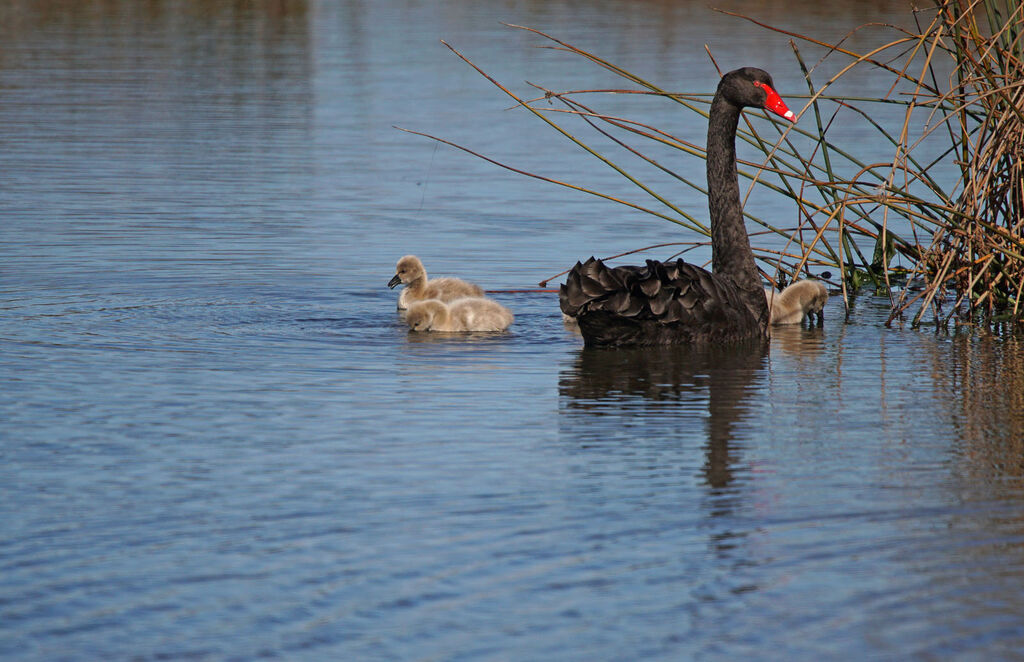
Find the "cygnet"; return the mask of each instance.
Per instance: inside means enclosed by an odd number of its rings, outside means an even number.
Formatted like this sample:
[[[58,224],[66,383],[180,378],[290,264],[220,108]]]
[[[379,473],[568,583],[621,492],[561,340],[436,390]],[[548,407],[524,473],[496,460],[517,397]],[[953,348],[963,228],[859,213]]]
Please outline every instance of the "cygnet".
[[[388,284],[389,289],[401,283],[405,285],[398,299],[398,310],[408,309],[411,303],[431,299],[449,301],[464,297],[481,297],[485,294],[480,287],[457,278],[436,278],[429,281],[423,264],[416,256],[406,255],[398,261],[395,274]]]
[[[406,314],[406,321],[412,331],[457,332],[503,331],[514,322],[514,316],[510,310],[490,299],[479,297],[466,297],[446,303],[435,299],[411,303]]]
[[[828,298],[828,290],[824,284],[816,280],[807,279],[795,282],[781,292],[777,292],[770,288],[765,288],[766,295],[769,306],[770,324],[775,325],[798,324],[807,316],[816,316],[818,321],[822,320],[824,307]]]

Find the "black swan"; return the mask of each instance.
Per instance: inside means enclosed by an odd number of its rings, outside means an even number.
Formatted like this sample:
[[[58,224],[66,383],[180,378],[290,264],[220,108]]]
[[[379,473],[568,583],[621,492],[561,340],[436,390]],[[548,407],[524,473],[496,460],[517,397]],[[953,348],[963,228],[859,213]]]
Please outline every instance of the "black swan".
[[[420,259],[413,255],[405,255],[397,262],[395,274],[388,283],[389,289],[403,283],[404,287],[399,297],[397,306],[399,310],[407,309],[412,302],[433,299],[448,301],[463,297],[481,297],[485,294],[480,287],[457,278],[437,278],[428,280],[427,273]]]
[[[774,290],[770,288],[765,288],[769,309],[770,325],[778,325],[797,324],[802,322],[805,317],[815,316],[818,322],[822,322],[823,310],[829,296],[827,287],[818,280],[804,279],[791,284],[780,292]]]
[[[667,263],[648,260],[646,266],[608,267],[594,257],[571,268],[566,283],[559,288],[561,312],[577,319],[586,346],[634,346],[705,342],[725,342],[766,336],[770,314],[743,220],[736,163],[735,138],[741,109],[749,106],[767,109],[793,122],[795,117],[778,95],[769,74],[759,69],[747,67],[728,72],[720,81],[710,108],[707,144],[707,174],[712,253],[712,272],[679,260]]]

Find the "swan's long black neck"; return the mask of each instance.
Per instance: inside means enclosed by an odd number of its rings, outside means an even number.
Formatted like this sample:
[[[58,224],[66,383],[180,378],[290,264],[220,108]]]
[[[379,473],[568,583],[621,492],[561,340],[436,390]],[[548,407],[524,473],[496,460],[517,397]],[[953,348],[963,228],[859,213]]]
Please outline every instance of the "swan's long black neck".
[[[707,144],[707,173],[712,250],[712,271],[723,276],[730,276],[741,289],[761,291],[761,284],[743,219],[736,162],[735,138],[741,108],[724,98],[719,90],[713,99],[710,111]]]

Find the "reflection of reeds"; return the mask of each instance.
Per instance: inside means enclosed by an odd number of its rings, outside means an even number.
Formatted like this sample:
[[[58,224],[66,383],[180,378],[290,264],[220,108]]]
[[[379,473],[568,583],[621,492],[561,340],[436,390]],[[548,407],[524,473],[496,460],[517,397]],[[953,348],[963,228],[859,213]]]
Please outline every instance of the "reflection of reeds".
[[[964,468],[972,474],[991,478],[1024,476],[1024,345],[1015,337],[996,338],[988,333],[959,334],[950,347],[951,357],[944,351],[934,351],[932,358],[936,379],[946,381],[945,388],[951,403],[949,410],[956,425]]]
[[[893,322],[909,312],[916,327],[928,312],[939,325],[951,321],[1022,319],[1024,280],[1024,69],[1024,6],[1012,0],[937,0],[933,11],[916,11],[917,31],[874,25],[857,29],[891,31],[891,41],[862,54],[842,46],[763,25],[789,36],[793,53],[807,80],[809,101],[798,124],[792,127],[770,118],[770,124],[752,122],[747,114],[737,138],[759,148],[766,156],[762,163],[740,161],[740,176],[795,201],[800,213],[797,228],[777,227],[747,210],[747,219],[788,241],[782,251],[753,244],[763,271],[774,281],[792,280],[812,266],[837,268],[844,292],[868,285],[891,296]],[[603,154],[563,125],[571,119],[584,122],[595,136],[701,194],[704,186],[667,168],[650,154],[655,149],[667,148],[703,159],[704,147],[638,121],[602,113],[593,106],[602,93],[655,95],[670,99],[689,111],[707,116],[708,95],[673,94],[589,52],[533,29],[513,26],[540,35],[553,49],[578,55],[628,81],[631,89],[554,91],[535,86],[542,94],[530,100],[516,94],[454,51],[517,103],[631,182],[650,203],[643,204],[515,168],[485,157],[488,161],[517,172],[608,199],[707,235],[707,228],[607,154]],[[889,145],[893,157],[879,161],[858,155],[858,146],[835,143],[829,131],[837,123],[859,122],[876,136],[875,145]],[[882,98],[851,98],[829,93],[839,80],[866,67],[892,85]],[[845,58],[840,70],[821,85],[813,83],[814,73],[829,59]],[[827,48],[824,58],[808,68],[797,42]],[[879,109],[895,110],[904,116],[899,126],[884,126]]]

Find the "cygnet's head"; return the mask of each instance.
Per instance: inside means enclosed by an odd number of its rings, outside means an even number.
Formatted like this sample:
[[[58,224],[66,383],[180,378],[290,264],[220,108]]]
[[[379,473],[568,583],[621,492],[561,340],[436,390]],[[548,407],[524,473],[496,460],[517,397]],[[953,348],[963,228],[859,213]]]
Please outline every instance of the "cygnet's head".
[[[429,331],[431,328],[436,318],[444,314],[445,305],[441,302],[437,300],[428,300],[412,304],[407,311],[405,319],[408,325],[412,331]]]
[[[421,261],[415,255],[408,255],[401,258],[396,265],[396,272],[394,276],[388,283],[388,288],[393,288],[399,284],[407,284],[425,276],[425,270]]]

